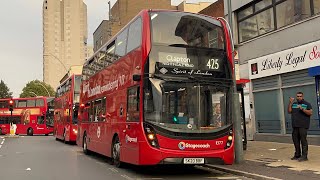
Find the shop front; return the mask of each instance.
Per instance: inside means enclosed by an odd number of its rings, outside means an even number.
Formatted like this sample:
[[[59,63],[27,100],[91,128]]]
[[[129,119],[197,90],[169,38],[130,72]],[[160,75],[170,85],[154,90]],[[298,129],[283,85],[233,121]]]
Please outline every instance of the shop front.
[[[291,115],[287,113],[287,108],[289,100],[289,97],[295,97],[297,92],[303,92],[306,100],[311,103],[314,112],[311,118],[311,122],[309,132],[310,135],[320,135],[318,107],[319,91],[316,87],[320,84],[316,84],[315,78],[309,75],[308,69],[320,65],[320,41],[315,41],[313,42],[275,53],[253,59],[248,61],[249,69],[249,77],[251,81],[252,89],[251,93],[253,98],[255,121],[256,129],[257,133],[276,134],[291,134],[292,130],[291,119]]]

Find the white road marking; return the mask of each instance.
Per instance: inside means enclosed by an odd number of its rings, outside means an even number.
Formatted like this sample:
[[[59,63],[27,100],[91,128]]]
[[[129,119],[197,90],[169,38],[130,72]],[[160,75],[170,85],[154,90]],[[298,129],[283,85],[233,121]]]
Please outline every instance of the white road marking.
[[[134,179],[126,175],[120,175],[126,179],[131,180],[132,180]]]
[[[3,145],[0,145],[0,149],[2,146]]]
[[[215,178],[224,180],[231,179],[239,179],[239,177],[229,176],[231,177],[215,177]]]
[[[26,168],[28,169],[24,169],[27,171],[31,171],[31,168]]]
[[[110,168],[108,169],[116,173],[119,171],[114,168]]]
[[[2,141],[1,144],[2,146],[4,143],[4,141]]]

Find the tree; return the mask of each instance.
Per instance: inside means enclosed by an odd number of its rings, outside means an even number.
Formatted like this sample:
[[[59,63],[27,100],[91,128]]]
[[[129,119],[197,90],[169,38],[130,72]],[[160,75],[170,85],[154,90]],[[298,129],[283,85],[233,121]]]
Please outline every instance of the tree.
[[[0,85],[0,98],[11,98],[12,96],[12,92],[10,92],[10,90],[4,82],[5,81],[1,80]]]
[[[24,88],[22,89],[22,93],[20,95],[21,98],[26,97],[44,96],[48,96],[53,97],[55,94],[55,92],[53,88],[49,85],[41,81],[37,80],[33,80],[33,81],[28,82]]]

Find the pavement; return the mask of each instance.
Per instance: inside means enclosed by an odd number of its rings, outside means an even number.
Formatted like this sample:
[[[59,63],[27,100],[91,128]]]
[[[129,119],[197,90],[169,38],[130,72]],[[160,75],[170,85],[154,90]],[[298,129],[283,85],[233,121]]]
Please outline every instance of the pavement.
[[[244,161],[238,164],[230,165],[206,165],[216,169],[222,171],[247,177],[254,179],[297,179],[320,179],[320,146],[309,145],[308,161],[300,162],[290,159],[294,153],[294,148],[293,144],[285,143],[268,142],[258,141],[248,141],[247,149],[244,153]]]

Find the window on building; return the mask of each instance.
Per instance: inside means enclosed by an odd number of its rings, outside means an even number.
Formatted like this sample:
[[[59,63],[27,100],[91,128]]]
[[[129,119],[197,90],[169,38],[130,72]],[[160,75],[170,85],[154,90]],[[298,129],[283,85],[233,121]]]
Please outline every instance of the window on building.
[[[274,30],[302,20],[320,12],[320,0],[263,0],[259,0],[245,7],[237,12],[239,33],[239,41],[241,42],[245,41]]]
[[[263,0],[255,4],[255,10],[256,12],[261,10],[271,5],[272,5],[272,0]]]
[[[269,8],[255,15],[240,22],[239,23],[239,28],[240,42],[245,41],[255,37],[266,33],[270,31],[274,30],[274,26],[273,9],[271,8]]]
[[[310,1],[311,0],[287,0],[281,3],[276,6],[277,16],[277,27],[279,28],[293,23],[311,16]]]

